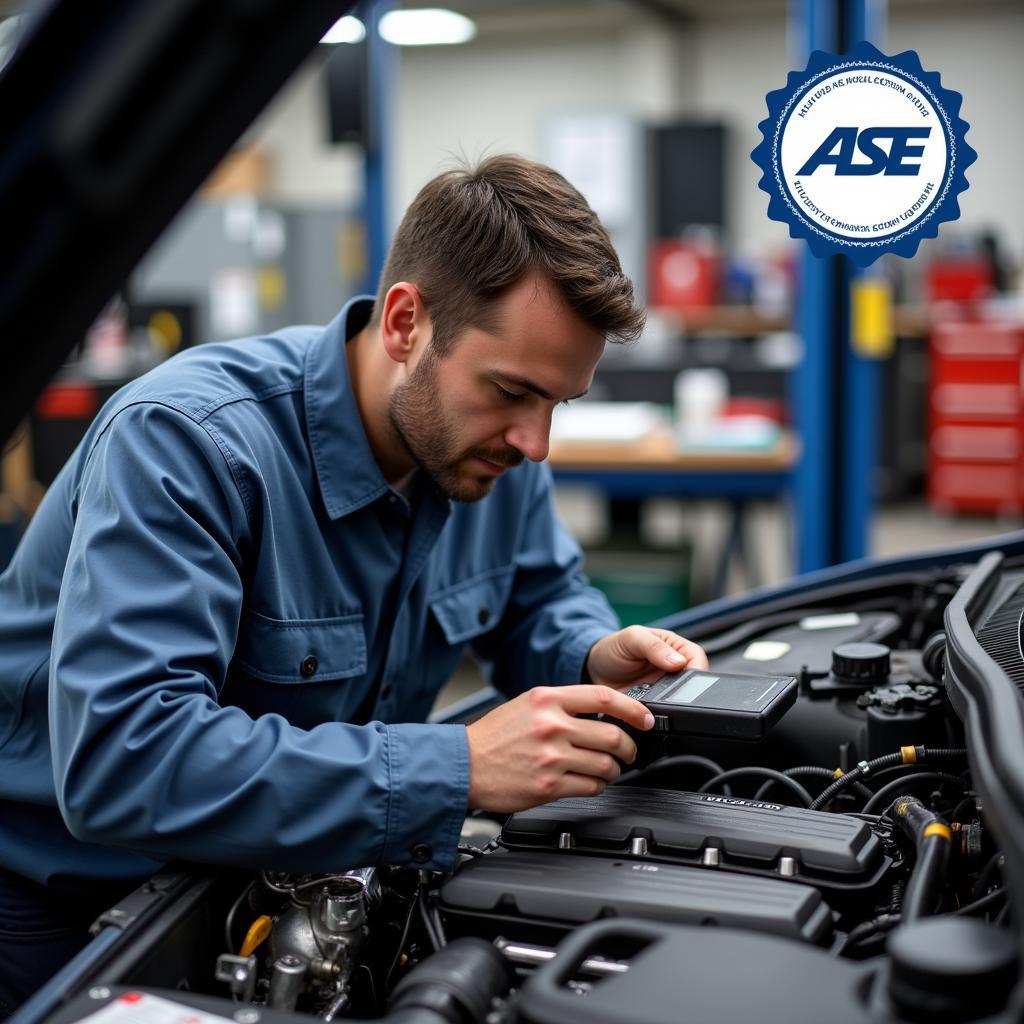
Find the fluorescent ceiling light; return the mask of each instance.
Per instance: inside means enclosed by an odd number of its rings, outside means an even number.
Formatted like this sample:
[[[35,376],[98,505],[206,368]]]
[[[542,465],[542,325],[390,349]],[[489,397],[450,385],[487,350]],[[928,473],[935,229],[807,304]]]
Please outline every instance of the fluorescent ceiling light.
[[[356,17],[348,15],[337,20],[319,42],[331,45],[347,43],[352,44],[361,42],[365,39],[366,33],[363,23]]]
[[[384,14],[379,21],[378,30],[381,37],[391,44],[403,46],[457,44],[471,40],[476,35],[476,25],[469,18],[450,10],[433,8],[429,9],[412,9],[391,11]]]

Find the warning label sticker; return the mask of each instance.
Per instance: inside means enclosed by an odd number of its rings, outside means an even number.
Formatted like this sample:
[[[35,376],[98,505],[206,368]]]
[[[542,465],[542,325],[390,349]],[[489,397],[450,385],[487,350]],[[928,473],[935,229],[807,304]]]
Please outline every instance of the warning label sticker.
[[[235,1024],[230,1018],[210,1013],[151,994],[138,992],[127,992],[113,1000],[94,1013],[84,1018],[79,1024]]]

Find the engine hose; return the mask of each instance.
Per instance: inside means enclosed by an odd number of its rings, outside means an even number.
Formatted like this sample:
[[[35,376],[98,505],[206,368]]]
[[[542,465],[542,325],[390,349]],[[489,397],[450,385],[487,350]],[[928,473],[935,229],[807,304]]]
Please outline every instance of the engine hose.
[[[854,947],[866,940],[875,940],[883,937],[900,923],[899,914],[885,913],[876,918],[860,923],[849,932],[841,949],[841,954],[846,954]]]
[[[927,748],[923,746],[904,746],[897,752],[881,756],[870,761],[862,761],[848,772],[839,775],[834,782],[819,794],[810,805],[812,809],[819,809],[829,802],[834,796],[872,773],[891,766],[930,763],[938,761],[961,759],[966,756],[966,750],[962,748]]]
[[[833,770],[820,766],[800,766],[784,770],[782,774],[791,777],[808,776],[835,780],[835,774]],[[767,794],[776,783],[775,779],[769,779],[760,788],[755,795],[755,799],[764,799]],[[862,783],[854,782],[851,787],[866,800],[872,796],[872,791]]]
[[[902,913],[902,922],[907,923],[933,913],[936,907],[941,887],[945,879],[950,850],[950,841],[939,837],[935,836],[929,838],[918,855],[918,861],[907,888]]]
[[[493,944],[480,939],[464,937],[451,941],[442,949],[425,959],[408,973],[395,988],[390,1001],[389,1011],[383,1019],[387,1024],[482,1024],[490,1010],[493,998],[507,992],[514,980],[509,964]]]
[[[886,812],[902,834],[913,842],[917,852],[917,861],[905,891],[902,910],[902,923],[908,923],[934,912],[947,871],[952,843],[952,832],[946,823],[915,797],[899,797]]]
[[[972,892],[972,897],[977,898],[986,892],[995,873],[999,872],[1001,879],[1005,861],[1003,852],[996,852],[986,863],[979,873]]]
[[[1005,888],[999,888],[968,904],[963,905],[953,912],[957,915],[972,915],[982,911],[990,911],[992,907],[1004,903],[1007,899],[1007,893]]]
[[[752,776],[767,777],[773,781],[787,787],[801,802],[803,807],[811,807],[812,798],[805,788],[793,779],[782,773],[769,768],[757,767],[748,768],[737,768],[726,771],[712,778],[697,790],[698,793],[706,793],[718,786],[737,778]]]
[[[967,783],[960,777],[943,772],[919,772],[905,775],[891,781],[877,791],[862,808],[862,813],[872,813],[877,809],[887,806],[887,802],[891,802],[901,789],[918,785],[925,782],[934,783],[956,783],[963,789],[967,789]]]
[[[721,765],[709,758],[693,754],[684,754],[661,758],[643,767],[623,773],[613,784],[633,783],[641,778],[659,771],[677,767],[695,767],[703,769],[716,776],[722,774],[724,770]],[[732,795],[727,786],[725,795]]]

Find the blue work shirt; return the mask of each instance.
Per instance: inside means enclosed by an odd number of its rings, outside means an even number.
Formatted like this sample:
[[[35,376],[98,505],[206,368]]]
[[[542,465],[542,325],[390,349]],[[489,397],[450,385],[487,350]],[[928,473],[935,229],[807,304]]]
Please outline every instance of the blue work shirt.
[[[410,504],[387,484],[373,458],[349,383],[345,343],[367,323],[371,301],[353,300],[328,327],[291,327],[277,334],[188,350],[121,390],[105,406],[47,494],[0,583],[0,865],[40,882],[142,878],[167,858],[316,873],[375,863],[450,868],[467,805],[469,770],[465,727],[422,723],[468,643],[509,697],[537,684],[578,683],[588,648],[619,625],[606,601],[582,577],[580,550],[555,517],[549,468],[527,462],[498,479],[488,497],[471,504],[452,503],[425,480]],[[369,721],[352,724],[361,707]]]

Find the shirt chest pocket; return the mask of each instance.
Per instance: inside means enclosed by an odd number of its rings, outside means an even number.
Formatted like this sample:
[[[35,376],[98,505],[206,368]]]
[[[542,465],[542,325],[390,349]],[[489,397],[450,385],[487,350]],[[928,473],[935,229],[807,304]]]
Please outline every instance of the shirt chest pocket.
[[[463,644],[494,629],[504,616],[511,591],[515,569],[510,566],[481,577],[450,586],[429,599],[429,606],[449,645],[455,646]]]
[[[250,609],[243,622],[233,660],[234,664],[253,677],[271,683],[310,683],[355,677],[365,674],[367,667],[367,649],[362,613],[329,618],[285,620],[270,618]]]

